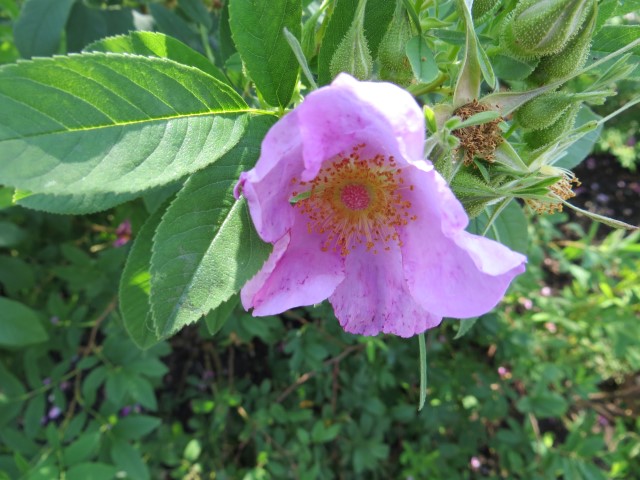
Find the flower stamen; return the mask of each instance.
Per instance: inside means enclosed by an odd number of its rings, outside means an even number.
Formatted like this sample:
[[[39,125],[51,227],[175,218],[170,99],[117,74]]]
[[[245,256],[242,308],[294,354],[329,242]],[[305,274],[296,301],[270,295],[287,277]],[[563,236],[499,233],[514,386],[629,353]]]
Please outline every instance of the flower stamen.
[[[293,181],[307,190],[301,194],[296,192],[295,208],[299,208],[308,218],[307,228],[310,233],[325,235],[321,246],[324,251],[331,250],[345,256],[360,245],[365,245],[367,250],[378,254],[378,245],[384,250],[390,250],[388,243],[393,242],[401,245],[397,229],[417,218],[411,212],[411,203],[403,199],[402,190],[413,190],[413,185],[406,185],[402,175],[402,170],[391,156],[376,155],[371,158],[361,158],[360,150],[366,145],[357,145],[349,156],[339,156],[335,159],[326,163],[315,178],[309,182]]]

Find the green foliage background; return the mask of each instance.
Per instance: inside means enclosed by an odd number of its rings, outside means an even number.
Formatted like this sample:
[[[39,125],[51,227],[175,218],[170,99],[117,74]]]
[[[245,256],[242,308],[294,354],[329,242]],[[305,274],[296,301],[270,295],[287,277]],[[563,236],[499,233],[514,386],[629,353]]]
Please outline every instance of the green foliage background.
[[[595,479],[640,477],[640,430],[637,380],[640,369],[640,234],[607,233],[567,221],[567,215],[530,218],[512,201],[487,234],[529,255],[528,272],[514,285],[500,310],[470,322],[447,321],[427,335],[429,384],[425,409],[419,413],[418,341],[344,334],[327,305],[295,310],[279,316],[255,319],[238,308],[237,290],[269,254],[253,231],[243,202],[232,202],[231,191],[238,175],[256,162],[260,140],[279,112],[301,96],[297,61],[281,29],[284,25],[301,44],[320,85],[330,82],[329,60],[349,26],[357,1],[341,0],[331,7],[334,18],[317,29],[311,20],[319,2],[237,0],[233,2],[100,0],[0,0],[0,62],[83,51],[83,55],[19,62],[0,72],[0,93],[7,108],[0,119],[0,179],[11,187],[0,187],[0,479],[313,478],[450,478]],[[593,54],[603,56],[638,38],[637,27],[618,19],[640,8],[638,1],[601,0]],[[393,9],[393,1],[369,0],[365,28],[374,57]],[[487,51],[496,76],[517,82],[534,67],[491,50]],[[407,52],[419,78],[455,78],[454,66],[425,72],[420,57],[431,47],[416,37]],[[464,31],[435,20],[425,27],[456,54],[465,41]],[[598,139],[597,132],[581,141],[564,160],[570,168],[579,163]],[[117,229],[126,220],[131,222],[133,241],[116,247]],[[474,218],[471,228],[482,233],[492,209]],[[630,117],[615,130],[633,136],[634,120]],[[255,30],[266,31],[260,42],[248,38]],[[57,102],[38,101],[55,90]],[[141,31],[152,26],[164,35]],[[584,122],[595,117],[585,108]],[[325,33],[319,50],[315,38]]]

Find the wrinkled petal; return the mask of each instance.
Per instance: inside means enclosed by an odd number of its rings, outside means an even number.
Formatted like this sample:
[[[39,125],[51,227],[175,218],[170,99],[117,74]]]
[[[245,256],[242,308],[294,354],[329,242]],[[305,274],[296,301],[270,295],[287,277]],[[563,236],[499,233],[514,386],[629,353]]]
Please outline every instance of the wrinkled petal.
[[[294,222],[294,215],[289,203],[294,187],[291,182],[292,178],[299,177],[304,169],[301,159],[302,152],[301,137],[295,133],[298,129],[298,120],[296,110],[281,119],[269,130],[262,143],[260,158],[253,169],[242,173],[236,189],[236,197],[240,192],[246,198],[253,222],[260,237],[266,242],[272,243],[284,236]]]
[[[413,97],[407,92],[390,83],[359,82],[349,75],[340,74],[329,87],[320,89],[308,96],[299,109],[303,142],[304,161],[307,170],[303,176],[304,181],[316,176],[322,162],[341,153],[348,153],[356,144],[365,143],[379,154],[395,156],[398,161],[421,160],[423,156],[425,135],[423,114]]]
[[[319,89],[307,96],[303,103],[281,119],[269,130],[262,144],[260,157],[253,170],[242,173],[235,194],[241,193],[246,197],[257,232],[264,241],[273,243],[282,237],[293,223],[293,214],[289,201],[294,191],[300,188],[293,179],[309,181],[317,175],[324,162],[342,154],[348,155],[356,145],[366,144],[365,152],[369,151],[396,158],[400,165],[413,159],[426,165],[422,158],[424,139],[424,121],[421,110],[411,95],[392,84],[382,83],[360,82],[345,74],[338,76],[331,86]]]
[[[356,334],[367,335],[376,335],[381,332],[407,337],[420,333],[439,324],[443,318],[427,311],[418,304],[409,292],[402,267],[402,258],[398,245],[393,245],[390,250],[373,254],[361,248],[347,255],[345,259],[346,277],[329,299],[334,308],[335,314],[345,331]]]
[[[305,219],[297,215],[290,233],[274,245],[274,250],[260,272],[244,286],[241,292],[241,298],[244,309],[254,308],[253,316],[261,316],[277,314],[292,308],[320,303],[331,295],[344,278],[344,269],[342,257],[332,252],[323,252],[321,248],[322,237],[308,233]]]
[[[499,303],[513,278],[525,270],[526,257],[497,242],[464,231],[467,221],[461,205],[448,188],[442,192],[444,181],[438,173],[413,170],[412,182],[416,188],[408,196],[417,219],[409,223],[401,232],[403,261],[409,290],[422,307],[437,315],[458,318],[468,318],[486,313]]]

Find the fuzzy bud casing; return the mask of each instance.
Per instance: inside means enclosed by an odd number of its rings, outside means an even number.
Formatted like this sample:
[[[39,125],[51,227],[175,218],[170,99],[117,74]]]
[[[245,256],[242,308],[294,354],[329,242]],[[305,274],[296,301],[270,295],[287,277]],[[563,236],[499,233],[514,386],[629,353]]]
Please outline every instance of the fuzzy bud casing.
[[[378,53],[378,59],[380,66],[380,70],[379,75],[381,79],[393,82],[402,86],[406,86],[410,84],[413,79],[413,74],[411,66],[406,54],[406,46],[412,35],[411,25],[406,11],[403,6],[401,0],[396,0],[396,8],[393,16],[385,34],[379,46]]]
[[[472,7],[472,16],[475,23],[481,23],[488,19],[494,11],[495,12],[502,2],[502,0],[475,0]]]
[[[331,60],[330,67],[330,74],[335,78],[339,73],[344,72],[348,73],[360,80],[367,80],[371,77],[373,69],[373,59],[364,32],[364,13],[367,0],[360,0],[354,19],[347,33],[336,49]]]
[[[569,94],[562,92],[548,92],[529,101],[519,108],[514,114],[514,118],[522,128],[529,130],[540,130],[548,127],[555,123],[569,108],[574,102],[573,97]]]
[[[564,133],[569,130],[574,126],[578,112],[580,109],[582,102],[578,101],[573,104],[551,125],[543,129],[526,132],[523,138],[532,151],[545,146],[554,142]]]
[[[542,84],[549,83],[553,81],[570,75],[581,69],[584,65],[589,54],[592,36],[595,28],[597,16],[597,5],[594,4],[590,11],[589,17],[585,24],[579,32],[559,53],[542,58],[540,62],[530,77],[537,83]]]
[[[538,58],[560,52],[579,31],[584,22],[587,13],[591,10],[594,0],[524,0],[519,2],[503,24],[501,34],[501,45],[517,57],[525,59]]]

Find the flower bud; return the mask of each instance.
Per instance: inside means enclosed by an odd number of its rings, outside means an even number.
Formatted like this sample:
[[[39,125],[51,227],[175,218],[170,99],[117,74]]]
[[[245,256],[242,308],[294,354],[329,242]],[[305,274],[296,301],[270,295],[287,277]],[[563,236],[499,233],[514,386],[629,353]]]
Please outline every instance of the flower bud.
[[[590,9],[589,18],[578,34],[558,53],[553,55],[542,58],[538,65],[530,77],[539,84],[545,84],[570,75],[576,72],[583,67],[589,54],[592,36],[595,28],[597,13],[597,5]]]
[[[527,102],[515,112],[514,117],[521,127],[527,130],[540,130],[549,127],[561,118],[571,106],[585,101],[595,105],[599,105],[603,104],[606,97],[615,93],[606,89],[605,91],[580,92],[573,93],[567,92],[548,92]]]
[[[537,149],[552,143],[558,139],[562,134],[569,130],[574,126],[578,112],[582,103],[580,100],[570,106],[553,124],[543,129],[526,132],[523,137],[528,146],[533,150]]]
[[[367,41],[364,35],[364,16],[367,0],[360,0],[351,26],[334,53],[330,65],[330,72],[332,77],[336,77],[339,73],[344,72],[348,73],[360,80],[365,80],[370,78],[373,70],[373,61]]]
[[[482,212],[489,202],[500,196],[495,189],[485,182],[478,173],[464,168],[459,170],[450,183],[451,188],[464,207],[469,217],[474,218]]]
[[[482,23],[488,19],[494,11],[495,12],[502,2],[502,0],[475,0],[472,7],[472,15],[473,19],[476,24]]]
[[[524,0],[519,2],[502,26],[501,39],[501,44],[515,56],[525,59],[537,58],[560,52],[579,31],[587,14],[592,8],[595,0]]]
[[[514,119],[519,123],[522,128],[530,130],[540,130],[548,127],[555,123],[568,109],[574,101],[572,95],[562,92],[548,92],[527,102],[515,112]]]
[[[411,66],[406,54],[406,45],[412,35],[411,25],[407,13],[402,4],[401,0],[396,0],[396,8],[394,14],[386,32],[379,46],[378,55],[378,60],[380,64],[380,70],[379,75],[381,79],[393,82],[402,86],[406,86],[410,84],[413,79],[413,74]]]

